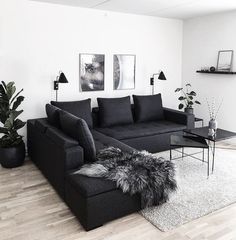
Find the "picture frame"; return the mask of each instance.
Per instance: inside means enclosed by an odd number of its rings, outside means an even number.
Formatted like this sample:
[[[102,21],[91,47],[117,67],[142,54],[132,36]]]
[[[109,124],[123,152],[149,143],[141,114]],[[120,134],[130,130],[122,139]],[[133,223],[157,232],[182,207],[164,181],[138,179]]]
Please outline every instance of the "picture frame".
[[[103,91],[104,89],[105,75],[105,55],[103,54],[79,53],[79,78],[80,90],[81,92],[94,91]]]
[[[124,90],[135,89],[135,83],[136,63],[136,55],[130,54],[114,54],[113,57],[113,90]]]
[[[230,72],[232,68],[233,56],[234,51],[232,50],[220,50],[222,51],[218,51],[217,67],[216,69],[217,71]]]

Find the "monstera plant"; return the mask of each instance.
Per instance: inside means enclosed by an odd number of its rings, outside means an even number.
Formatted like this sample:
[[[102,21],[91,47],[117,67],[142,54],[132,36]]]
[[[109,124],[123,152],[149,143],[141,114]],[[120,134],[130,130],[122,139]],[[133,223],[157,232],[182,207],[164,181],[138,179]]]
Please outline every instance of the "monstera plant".
[[[191,88],[191,84],[187,83],[185,86],[185,89],[181,88],[178,88],[174,91],[176,92],[180,92],[181,94],[181,95],[178,99],[180,102],[178,107],[179,109],[183,109],[184,107],[184,111],[188,113],[193,113],[193,105],[196,104],[202,104],[199,101],[195,100],[196,96],[197,96],[196,92],[190,89]]]
[[[24,97],[20,95],[23,89],[16,93],[16,88],[14,82],[10,82],[6,84],[3,80],[0,85],[0,145],[0,162],[3,167],[14,167],[22,165],[25,157],[25,146],[21,135],[18,134],[18,130],[25,126],[25,122],[24,122],[17,117],[24,111],[22,110],[18,110],[18,108],[24,99]]]

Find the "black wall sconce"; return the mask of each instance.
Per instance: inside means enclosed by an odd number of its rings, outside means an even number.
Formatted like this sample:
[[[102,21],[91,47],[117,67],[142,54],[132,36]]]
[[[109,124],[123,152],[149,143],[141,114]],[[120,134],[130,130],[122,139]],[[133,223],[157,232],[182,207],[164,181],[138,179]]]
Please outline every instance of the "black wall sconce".
[[[158,78],[158,80],[166,80],[165,73],[164,75],[163,71],[158,72],[160,73],[154,73],[150,79],[150,84],[152,87],[152,95],[154,95],[154,81],[155,79],[154,78],[157,74]]]
[[[65,75],[61,70],[59,73],[59,75],[54,82],[54,90],[56,90],[56,102],[58,99],[58,93],[59,87],[59,83],[68,83],[68,81]]]

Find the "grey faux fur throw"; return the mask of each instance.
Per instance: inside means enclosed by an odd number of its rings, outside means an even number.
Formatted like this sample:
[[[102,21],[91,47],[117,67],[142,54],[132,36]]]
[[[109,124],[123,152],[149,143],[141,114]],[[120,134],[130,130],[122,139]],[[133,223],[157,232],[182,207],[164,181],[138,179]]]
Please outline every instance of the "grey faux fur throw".
[[[124,193],[128,192],[132,195],[137,193],[141,195],[141,201],[142,207],[147,207],[157,205],[167,201],[170,192],[176,190],[175,171],[173,163],[169,161],[166,161],[162,158],[158,158],[151,154],[145,151],[134,151],[130,153],[124,152],[117,148],[110,147],[100,151],[97,155],[97,161],[94,163],[85,165],[79,170],[76,173],[91,177],[102,177],[116,182],[117,187],[121,188]]]

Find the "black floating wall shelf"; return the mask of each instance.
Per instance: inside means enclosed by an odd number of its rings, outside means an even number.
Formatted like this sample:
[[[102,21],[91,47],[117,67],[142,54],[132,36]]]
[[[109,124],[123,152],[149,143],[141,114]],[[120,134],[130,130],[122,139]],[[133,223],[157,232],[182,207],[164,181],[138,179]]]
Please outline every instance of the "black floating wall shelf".
[[[231,75],[236,74],[236,72],[221,71],[212,71],[200,70],[195,71],[198,73],[214,74],[226,74]]]

